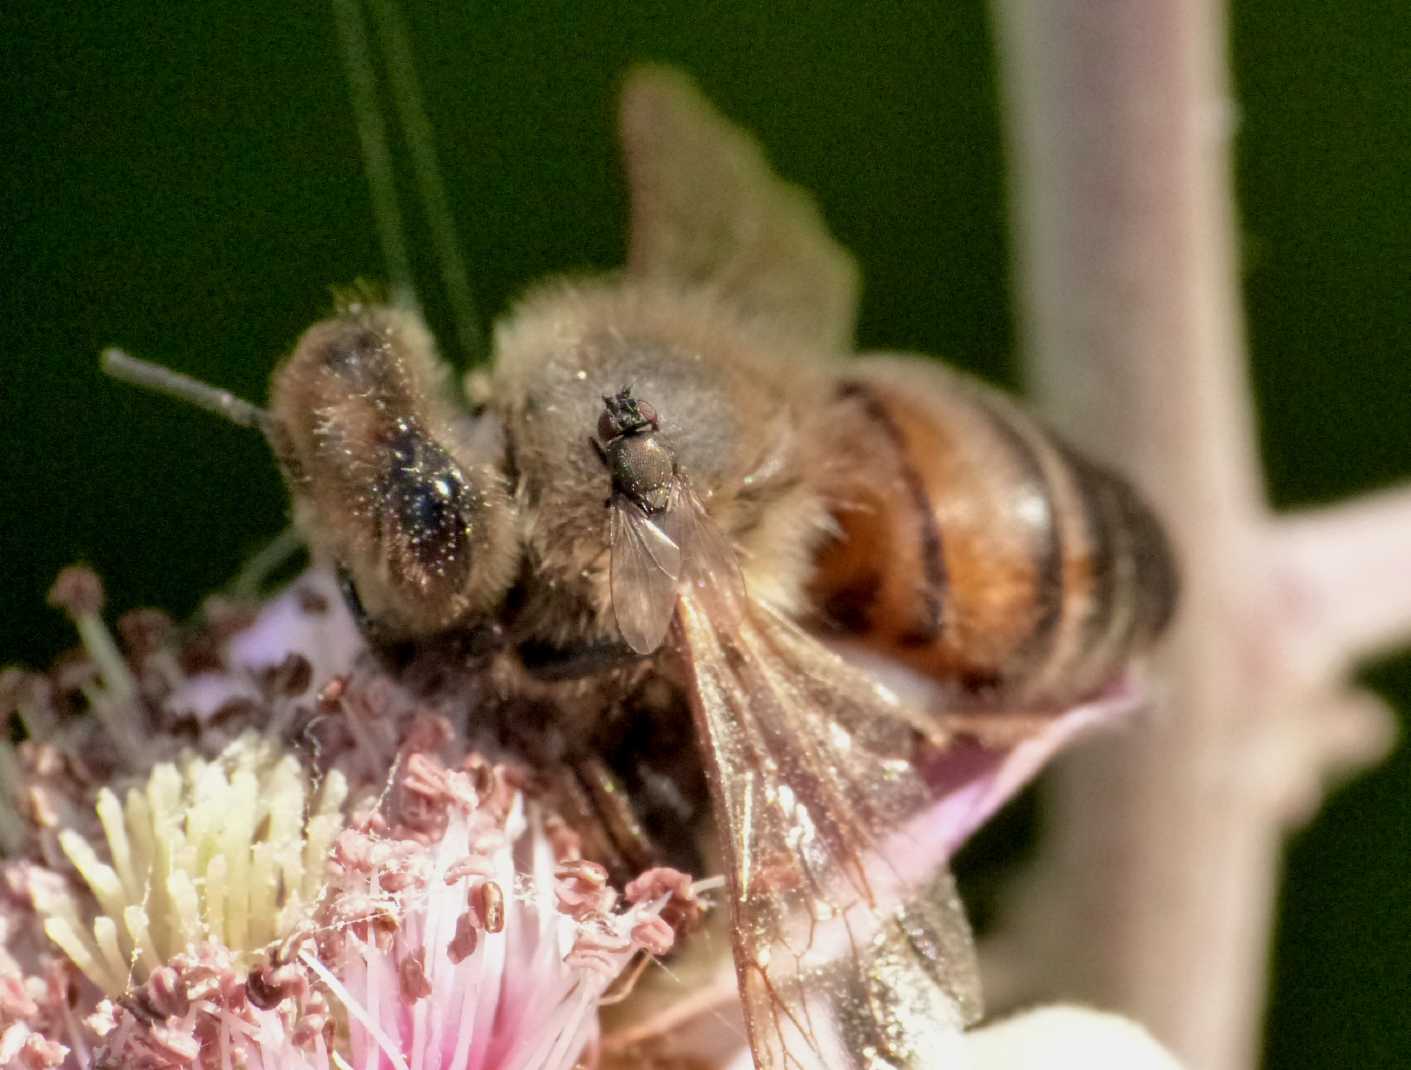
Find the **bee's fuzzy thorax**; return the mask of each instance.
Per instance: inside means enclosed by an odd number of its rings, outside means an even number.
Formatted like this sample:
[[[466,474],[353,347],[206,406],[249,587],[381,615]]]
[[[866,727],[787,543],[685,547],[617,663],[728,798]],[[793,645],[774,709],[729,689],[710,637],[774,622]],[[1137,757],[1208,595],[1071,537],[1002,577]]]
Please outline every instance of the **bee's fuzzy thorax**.
[[[824,423],[830,397],[829,362],[771,326],[740,313],[706,293],[663,284],[611,278],[599,281],[560,280],[534,289],[497,328],[492,403],[511,432],[524,545],[539,579],[545,620],[560,622],[565,596],[581,600],[596,627],[609,631],[604,503],[612,492],[608,472],[590,442],[604,398],[627,386],[656,410],[664,439],[673,446],[681,470],[722,530],[736,542],[752,593],[788,612],[800,607],[813,551],[828,523],[824,497],[811,482],[807,459]]]

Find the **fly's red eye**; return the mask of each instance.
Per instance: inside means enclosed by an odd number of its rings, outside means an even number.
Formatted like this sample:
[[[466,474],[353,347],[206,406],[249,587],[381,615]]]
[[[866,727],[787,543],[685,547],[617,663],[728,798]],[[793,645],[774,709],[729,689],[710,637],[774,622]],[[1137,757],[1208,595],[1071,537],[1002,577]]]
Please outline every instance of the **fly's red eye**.
[[[649,424],[655,429],[658,425],[658,416],[656,410],[649,403],[638,400],[637,405],[638,414],[643,421]]]
[[[600,440],[606,442],[615,437],[620,432],[616,421],[609,412],[603,412],[599,414],[597,426],[597,433]]]

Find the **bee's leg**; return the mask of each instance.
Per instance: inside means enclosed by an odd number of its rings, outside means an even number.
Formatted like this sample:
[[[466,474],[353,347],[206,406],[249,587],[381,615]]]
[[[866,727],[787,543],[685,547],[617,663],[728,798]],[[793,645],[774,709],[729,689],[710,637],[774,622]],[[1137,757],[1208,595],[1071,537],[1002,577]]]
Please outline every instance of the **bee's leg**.
[[[336,568],[336,578],[339,590],[344,602],[360,632],[370,638],[377,630],[376,623],[367,611],[358,592],[351,574],[347,569],[340,565]]]
[[[597,756],[586,756],[577,761],[574,768],[577,780],[586,791],[597,817],[621,864],[625,864],[624,876],[629,880],[646,869],[662,863],[663,854],[641,823],[621,780]]]
[[[350,572],[339,564],[336,571],[336,580],[344,602],[360,633],[368,644],[387,666],[403,667],[410,659],[412,645],[389,636],[385,627],[366,610]]]
[[[543,783],[551,805],[577,835],[579,849],[584,857],[605,866],[614,885],[621,887],[660,861],[655,846],[642,830],[620,781],[597,758],[585,757],[570,763],[551,766]]]
[[[606,866],[618,885],[636,876],[609,833],[592,796],[573,765],[553,765],[543,774],[547,803],[576,835],[576,845],[582,856]]]
[[[550,681],[559,681],[594,675],[641,661],[651,655],[639,655],[621,641],[609,641],[573,647],[561,647],[528,640],[517,647],[519,657],[526,670],[538,679]]]

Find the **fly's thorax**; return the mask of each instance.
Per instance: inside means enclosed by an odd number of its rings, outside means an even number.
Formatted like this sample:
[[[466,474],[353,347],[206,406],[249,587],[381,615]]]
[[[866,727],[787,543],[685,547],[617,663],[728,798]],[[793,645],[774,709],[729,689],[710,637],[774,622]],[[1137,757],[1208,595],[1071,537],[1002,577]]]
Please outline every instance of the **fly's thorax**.
[[[618,437],[603,449],[614,494],[624,495],[636,506],[649,514],[662,513],[669,504],[676,475],[675,452],[658,432],[647,431]]]

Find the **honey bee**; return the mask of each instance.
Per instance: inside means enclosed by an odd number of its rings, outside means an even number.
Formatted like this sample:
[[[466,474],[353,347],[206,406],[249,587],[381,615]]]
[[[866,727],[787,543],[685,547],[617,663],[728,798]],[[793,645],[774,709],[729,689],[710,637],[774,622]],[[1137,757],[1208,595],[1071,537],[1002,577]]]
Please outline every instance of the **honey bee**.
[[[530,292],[496,328],[492,360],[467,407],[416,313],[359,298],[307,332],[274,374],[263,426],[287,479],[295,520],[317,559],[332,563],[372,638],[415,641],[450,634],[487,636],[485,656],[513,663],[527,686],[562,687],[573,705],[610,704],[632,682],[664,680],[689,706],[728,878],[735,963],[755,1061],[761,1067],[925,1066],[980,1009],[969,934],[942,859],[923,847],[929,790],[916,764],[922,747],[942,747],[961,721],[973,733],[1012,714],[1045,715],[1097,693],[1160,634],[1174,607],[1175,572],[1161,527],[1126,483],[1076,453],[1000,393],[926,358],[851,353],[859,274],[807,196],[772,173],[760,149],[675,72],[645,67],[627,78],[620,117],[632,206],[628,265],[619,275],[552,281]],[[927,708],[911,709],[855,662],[860,654],[905,666],[931,688]]]

